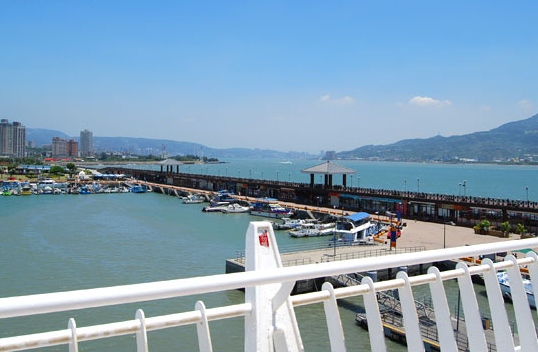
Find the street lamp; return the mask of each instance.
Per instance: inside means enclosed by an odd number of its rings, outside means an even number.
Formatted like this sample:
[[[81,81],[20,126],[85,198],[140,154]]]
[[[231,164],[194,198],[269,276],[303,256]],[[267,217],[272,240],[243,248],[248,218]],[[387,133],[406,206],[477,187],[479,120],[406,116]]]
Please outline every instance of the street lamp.
[[[362,178],[358,177],[357,182],[357,187],[360,188],[360,179]]]
[[[461,188],[462,184],[460,181],[459,185],[458,196],[461,196]]]
[[[405,178],[404,180],[404,191],[406,191],[407,184],[407,180]]]
[[[526,196],[527,204],[529,202],[528,187],[527,185],[526,190]]]
[[[421,192],[420,191],[420,178],[417,178],[417,193]]]
[[[466,180],[463,180],[463,189],[464,193],[463,194],[465,198],[466,195]]]
[[[353,175],[350,175],[350,179],[351,181],[350,184],[351,182],[351,187],[353,187]]]

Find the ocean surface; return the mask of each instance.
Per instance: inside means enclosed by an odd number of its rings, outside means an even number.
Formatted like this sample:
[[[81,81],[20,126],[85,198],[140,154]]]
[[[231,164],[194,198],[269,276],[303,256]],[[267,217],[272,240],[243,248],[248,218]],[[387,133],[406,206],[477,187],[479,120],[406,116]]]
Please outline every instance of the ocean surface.
[[[219,214],[201,212],[202,204],[183,204],[177,197],[153,193],[137,194],[121,194],[13,196],[0,198],[1,245],[0,250],[1,276],[0,297],[14,296],[147,282],[225,273],[225,258],[235,257],[237,251],[244,251],[245,234],[250,221],[263,219],[245,214]],[[426,192],[464,194],[459,182],[466,180],[466,195],[525,199],[527,186],[530,200],[537,200],[536,179],[538,168],[523,166],[413,164],[371,162],[337,162],[358,171],[353,178],[354,186],[377,188],[419,190]],[[0,320],[0,336],[65,329],[69,318],[74,317],[79,327],[102,323],[134,319],[136,309],[143,308],[147,317],[194,309],[197,300],[203,300],[207,308],[243,302],[245,296],[239,290],[214,294],[103,308],[42,315],[35,317]],[[221,164],[182,166],[181,172],[208,173],[235,176],[308,182],[308,176],[299,170],[321,163],[317,161],[247,160],[231,160]],[[307,351],[328,351],[329,345],[322,304],[296,308],[304,345]],[[195,327],[181,327],[148,333],[149,349],[155,351],[194,351],[198,349]],[[243,319],[210,322],[214,351],[237,351],[243,348]],[[341,302],[341,315],[348,348],[358,350],[369,348],[368,333],[354,324],[355,313],[363,300],[356,298]],[[135,336],[80,343],[80,351],[104,351],[135,350]],[[327,240],[327,238],[292,238],[284,232],[277,232],[277,239],[280,247]],[[451,307],[457,307],[457,291],[455,282],[446,282]],[[483,287],[477,285],[476,290],[485,314],[487,310]],[[387,340],[389,351],[406,351],[405,347]],[[418,299],[427,294],[427,289],[418,287],[415,294]],[[66,351],[65,345],[46,351]]]
[[[355,187],[398,190],[417,192],[434,193],[521,200],[538,200],[538,166],[520,165],[472,164],[448,164],[358,161],[338,160],[333,162],[356,171],[356,173],[347,176],[347,185]],[[260,179],[309,183],[311,174],[300,171],[324,162],[320,160],[291,160],[253,159],[221,159],[222,163],[210,164],[184,165],[180,166],[180,172]],[[129,167],[161,170],[159,165],[139,165],[133,164]],[[342,175],[333,175],[333,185],[342,185]],[[315,183],[322,183],[322,175],[315,175]]]

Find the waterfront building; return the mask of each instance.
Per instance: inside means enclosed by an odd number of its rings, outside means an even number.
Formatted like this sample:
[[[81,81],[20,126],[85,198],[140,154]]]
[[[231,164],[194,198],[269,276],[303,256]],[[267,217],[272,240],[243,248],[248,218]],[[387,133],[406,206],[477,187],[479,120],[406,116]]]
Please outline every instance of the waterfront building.
[[[67,142],[65,139],[58,137],[53,137],[52,142],[52,156],[55,157],[63,157],[67,155]]]
[[[19,122],[9,123],[8,119],[2,119],[0,122],[0,155],[10,156],[15,157],[24,157],[26,154],[26,128]]]
[[[93,133],[86,129],[85,130],[80,132],[80,154],[82,157],[93,156],[94,151],[93,150]]]
[[[71,140],[67,141],[67,155],[71,157],[75,157],[78,156],[78,142],[77,142],[73,139],[69,139]]]

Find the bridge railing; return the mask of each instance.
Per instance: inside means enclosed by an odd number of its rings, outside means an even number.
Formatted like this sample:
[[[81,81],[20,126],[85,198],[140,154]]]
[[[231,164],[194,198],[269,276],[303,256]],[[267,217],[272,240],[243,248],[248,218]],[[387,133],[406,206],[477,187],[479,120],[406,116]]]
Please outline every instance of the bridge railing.
[[[202,301],[198,301],[193,310],[147,318],[142,310],[138,310],[133,320],[82,327],[78,327],[74,319],[69,320],[67,329],[0,338],[0,351],[26,350],[58,345],[68,345],[70,351],[78,351],[79,345],[85,341],[128,335],[136,335],[137,351],[148,351],[148,331],[188,325],[196,326],[200,351],[213,351],[209,321],[241,317],[245,319],[245,351],[304,351],[300,329],[295,318],[294,307],[323,302],[332,351],[347,351],[337,303],[338,299],[363,296],[372,351],[387,351],[377,296],[378,292],[398,290],[407,344],[410,351],[425,350],[411,287],[417,285],[429,285],[433,302],[439,343],[444,351],[457,351],[456,341],[443,284],[445,280],[457,279],[461,295],[463,312],[466,322],[469,351],[487,351],[487,343],[478,309],[476,297],[470,275],[483,275],[495,333],[495,344],[498,351],[538,351],[538,342],[519,267],[525,265],[533,282],[538,282],[538,257],[531,250],[524,259],[509,254],[504,261],[495,263],[485,258],[480,265],[470,267],[461,261],[454,270],[441,272],[432,266],[426,274],[410,277],[404,272],[400,272],[395,279],[374,283],[368,276],[362,279],[361,284],[343,288],[335,288],[329,283],[324,284],[321,291],[289,296],[296,281],[331,276],[347,273],[365,272],[480,255],[538,247],[538,239],[520,240],[377,257],[286,267],[282,266],[274,233],[269,222],[251,222],[246,234],[246,272],[75,291],[0,298],[0,319],[156,300],[168,298],[189,296],[245,288],[245,299],[243,303],[207,309]],[[521,345],[513,339],[496,273],[500,270],[507,270],[511,286],[511,291]]]

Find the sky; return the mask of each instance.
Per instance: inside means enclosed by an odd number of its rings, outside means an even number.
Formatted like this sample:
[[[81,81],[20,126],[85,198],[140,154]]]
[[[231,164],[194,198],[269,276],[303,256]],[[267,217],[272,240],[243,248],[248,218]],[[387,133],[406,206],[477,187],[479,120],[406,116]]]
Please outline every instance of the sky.
[[[315,1],[244,1],[2,0],[0,4],[0,118],[21,122],[25,127],[58,130],[76,138],[84,128],[92,131],[95,137],[141,137],[200,143],[211,148],[255,148],[318,153],[324,150],[345,151],[368,145],[383,145],[406,139],[459,135],[492,129],[509,122],[525,119],[538,113],[538,31],[536,27],[537,1],[460,1]]]

